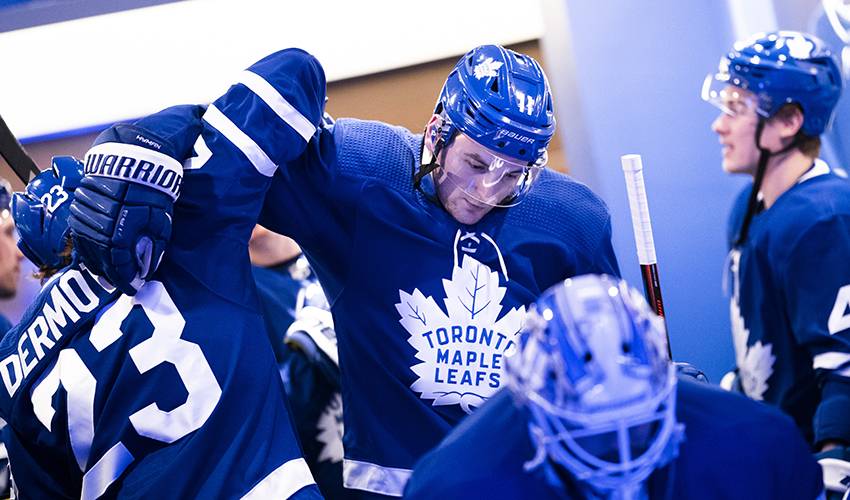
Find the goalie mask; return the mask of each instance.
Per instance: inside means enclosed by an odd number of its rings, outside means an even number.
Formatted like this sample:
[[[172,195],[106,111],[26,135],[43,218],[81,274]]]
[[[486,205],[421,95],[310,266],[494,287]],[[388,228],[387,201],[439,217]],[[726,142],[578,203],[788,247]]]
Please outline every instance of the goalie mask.
[[[608,276],[586,275],[565,281],[549,289],[531,308],[518,350],[506,363],[509,385],[515,396],[529,410],[531,435],[537,446],[537,456],[525,466],[530,469],[544,462],[546,458],[568,470],[577,481],[598,493],[634,491],[654,470],[667,464],[676,456],[684,427],[675,421],[675,366],[666,359],[662,320],[652,313],[641,295],[624,282]]]
[[[430,197],[435,198],[436,184],[450,183],[452,189],[462,189],[480,204],[495,207],[508,207],[518,204],[529,190],[547,162],[547,148],[556,128],[549,84],[539,63],[530,57],[495,45],[484,45],[471,50],[459,60],[444,84],[434,110],[439,121],[432,126],[423,151],[422,163],[414,172],[414,184]],[[468,169],[448,175],[439,168],[445,152],[460,133],[481,147]]]

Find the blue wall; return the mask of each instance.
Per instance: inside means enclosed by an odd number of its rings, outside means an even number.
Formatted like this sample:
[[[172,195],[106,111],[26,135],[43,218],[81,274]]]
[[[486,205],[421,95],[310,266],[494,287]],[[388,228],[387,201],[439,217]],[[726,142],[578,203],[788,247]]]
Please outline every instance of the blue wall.
[[[703,78],[713,70],[734,39],[725,3],[714,0],[631,2],[568,0],[550,3],[543,49],[550,73],[560,120],[559,125],[571,172],[605,199],[612,211],[615,247],[625,279],[640,288],[641,283],[619,155],[637,152],[642,155],[672,349],[676,360],[689,361],[705,370],[715,384],[734,362],[727,303],[721,284],[726,254],[725,223],[730,204],[747,179],[727,177],[721,169],[720,147],[710,125],[718,112],[698,97]]]

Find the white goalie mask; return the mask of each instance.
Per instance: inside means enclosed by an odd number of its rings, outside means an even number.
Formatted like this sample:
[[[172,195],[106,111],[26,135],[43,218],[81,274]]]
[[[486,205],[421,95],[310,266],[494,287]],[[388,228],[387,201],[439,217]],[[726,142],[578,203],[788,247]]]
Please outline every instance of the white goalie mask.
[[[516,353],[505,361],[509,385],[517,400],[528,408],[531,417],[529,427],[538,448],[536,457],[525,465],[530,470],[548,459],[563,467],[582,485],[599,494],[633,491],[656,469],[669,463],[677,454],[684,427],[675,420],[676,368],[666,357],[663,321],[652,313],[640,293],[622,281],[609,276],[585,275],[562,282],[545,292],[532,307]]]

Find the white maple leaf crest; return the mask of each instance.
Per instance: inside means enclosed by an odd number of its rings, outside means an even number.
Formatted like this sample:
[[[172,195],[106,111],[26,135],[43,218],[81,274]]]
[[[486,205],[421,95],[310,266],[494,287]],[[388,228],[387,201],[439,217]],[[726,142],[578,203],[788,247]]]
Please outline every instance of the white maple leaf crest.
[[[443,279],[445,313],[432,297],[426,297],[416,288],[412,294],[399,290],[400,301],[396,306],[401,323],[410,335],[408,342],[417,350],[416,357],[420,362],[410,368],[419,377],[410,387],[424,399],[432,399],[434,406],[458,404],[469,414],[502,386],[504,356],[516,349],[514,339],[521,329],[525,314],[525,307],[513,308],[499,318],[506,289],[499,285],[499,274],[469,255],[464,255],[461,266],[453,268],[451,279]]]
[[[505,63],[502,62],[494,61],[492,57],[488,57],[474,66],[473,70],[475,78],[479,80],[485,77],[493,77],[497,76],[499,68]]]
[[[335,463],[342,461],[343,457],[343,444],[342,440],[344,428],[343,425],[343,415],[341,393],[335,393],[329,403],[320,416],[317,423],[318,434],[317,439],[323,446],[318,458],[318,462],[327,461]]]
[[[750,332],[746,325],[738,303],[739,293],[738,285],[739,281],[740,251],[734,250],[730,253],[731,265],[735,288],[730,304],[730,316],[736,359],[741,385],[746,395],[755,400],[763,400],[764,395],[769,387],[768,380],[773,372],[773,367],[776,359],[772,352],[772,344],[763,344],[760,339],[751,346],[747,346]]]
[[[815,47],[813,43],[800,36],[795,36],[790,38],[786,42],[786,46],[788,47],[789,53],[794,59],[806,59],[810,57]]]

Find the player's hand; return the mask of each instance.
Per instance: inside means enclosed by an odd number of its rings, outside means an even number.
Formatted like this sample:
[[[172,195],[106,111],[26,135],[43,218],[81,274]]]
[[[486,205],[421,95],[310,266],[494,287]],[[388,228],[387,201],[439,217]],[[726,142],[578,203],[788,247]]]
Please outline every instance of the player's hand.
[[[75,251],[92,272],[105,278],[123,293],[133,295],[152,276],[159,264],[171,235],[173,199],[161,191],[148,186],[124,180],[101,177],[85,177],[75,192],[75,198],[70,207],[71,215],[69,220]]]
[[[838,446],[822,452],[815,454],[815,457],[822,468],[827,500],[844,499],[850,497],[850,448],[843,446]]]

